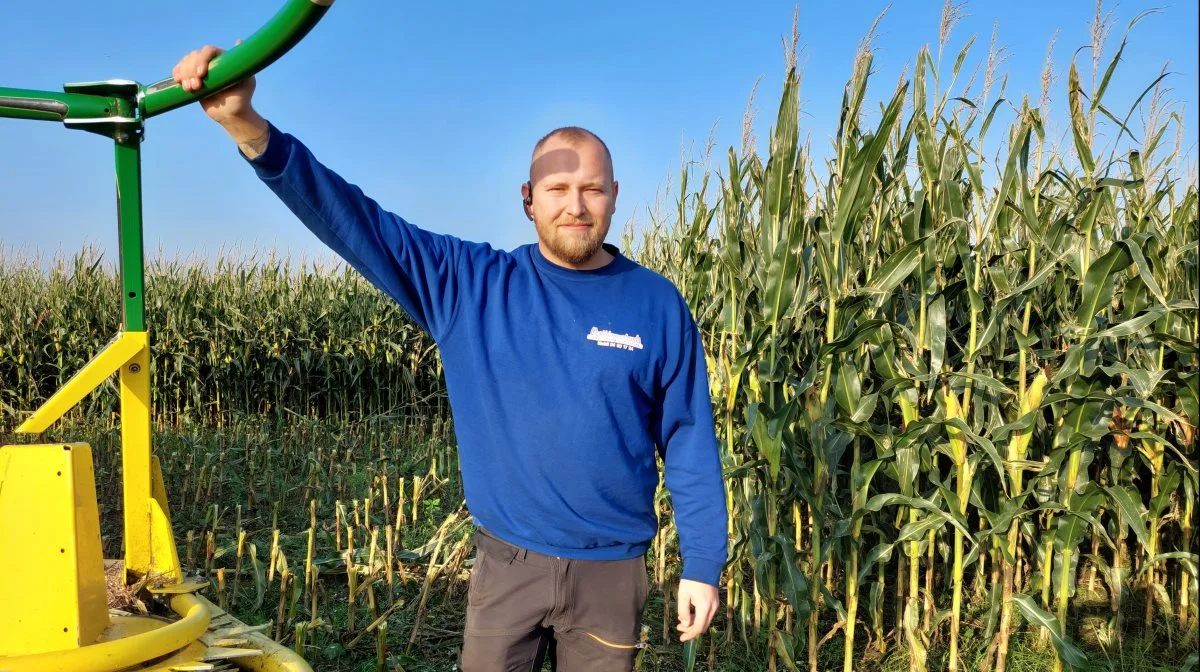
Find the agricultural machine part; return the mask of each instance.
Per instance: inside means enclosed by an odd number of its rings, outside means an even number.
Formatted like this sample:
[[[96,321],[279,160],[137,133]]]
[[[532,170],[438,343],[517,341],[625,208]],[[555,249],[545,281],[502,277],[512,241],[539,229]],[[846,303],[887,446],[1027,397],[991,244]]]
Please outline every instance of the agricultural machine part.
[[[20,609],[0,609],[0,655],[34,654],[70,648],[78,641],[96,641],[108,623],[105,579],[90,446],[81,443],[69,444],[28,445],[0,451],[0,475],[3,479],[0,498],[0,571],[13,578],[0,581],[0,605],[21,605]]]
[[[41,433],[116,372],[120,385],[124,557],[120,567],[124,586],[141,586],[146,602],[168,616],[111,615],[107,607],[106,564],[102,556],[91,450],[87,443],[0,446],[0,671],[104,672],[122,670],[223,670],[310,671],[309,666],[294,653],[256,632],[196,593],[205,583],[184,583],[173,535],[162,472],[151,450],[150,339],[145,319],[140,146],[146,119],[187,104],[246,79],[281,57],[314,27],[335,0],[289,0],[268,23],[250,37],[212,62],[202,90],[189,93],[169,78],[147,86],[126,79],[64,85],[64,93],[0,87],[0,117],[62,122],[65,127],[100,134],[114,140],[123,318],[121,332],[16,429],[18,433]]]

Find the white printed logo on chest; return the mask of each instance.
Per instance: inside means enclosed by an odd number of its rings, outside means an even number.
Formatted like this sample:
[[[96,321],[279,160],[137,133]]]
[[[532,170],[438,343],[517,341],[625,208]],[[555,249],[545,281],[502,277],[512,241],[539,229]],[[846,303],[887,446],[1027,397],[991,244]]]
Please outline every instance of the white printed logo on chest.
[[[640,335],[618,334],[608,330],[602,330],[593,326],[587,336],[588,340],[595,342],[598,346],[615,348],[629,350],[643,350],[643,345],[642,340]]]

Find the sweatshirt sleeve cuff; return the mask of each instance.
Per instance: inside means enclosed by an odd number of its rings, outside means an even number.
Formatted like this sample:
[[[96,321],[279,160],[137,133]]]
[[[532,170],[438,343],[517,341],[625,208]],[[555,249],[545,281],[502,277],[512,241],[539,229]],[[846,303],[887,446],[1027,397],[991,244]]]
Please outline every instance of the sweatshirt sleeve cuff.
[[[237,150],[240,156],[253,166],[260,178],[267,178],[279,175],[286,166],[291,151],[291,137],[278,129],[268,121],[269,131],[267,146],[265,150],[257,157],[250,159],[239,149]]]
[[[721,573],[724,565],[724,561],[711,560],[706,558],[685,558],[681,578],[711,585],[719,588]]]

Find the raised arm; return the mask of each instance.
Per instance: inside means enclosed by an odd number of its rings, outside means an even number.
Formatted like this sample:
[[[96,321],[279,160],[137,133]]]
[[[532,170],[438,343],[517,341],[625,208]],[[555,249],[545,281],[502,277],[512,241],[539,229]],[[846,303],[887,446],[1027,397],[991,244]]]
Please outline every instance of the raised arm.
[[[469,243],[454,237],[422,230],[389,211],[319,161],[303,143],[269,123],[251,104],[255,83],[253,78],[200,100],[206,114],[224,128],[264,182],[313,233],[376,286],[397,300],[413,319],[439,341],[445,337],[457,312],[462,277],[473,267],[483,265],[494,251],[488,246]],[[218,47],[208,46],[186,55],[173,70],[173,79],[188,91],[200,90],[209,62],[223,52]]]
[[[201,99],[200,103],[207,115],[222,126],[248,158],[253,159],[265,151],[268,138],[269,124],[251,105],[256,83],[255,77],[249,77],[238,84]],[[208,73],[211,62],[225,51],[217,46],[207,45],[186,55],[172,70],[172,79],[188,92],[200,91],[204,85],[204,79]]]

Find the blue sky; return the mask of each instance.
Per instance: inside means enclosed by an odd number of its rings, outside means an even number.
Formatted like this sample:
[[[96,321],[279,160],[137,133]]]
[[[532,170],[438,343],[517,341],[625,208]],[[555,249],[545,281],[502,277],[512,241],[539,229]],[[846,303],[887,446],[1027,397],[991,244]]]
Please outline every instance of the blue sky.
[[[256,107],[276,125],[298,136],[326,163],[384,205],[419,226],[508,249],[536,240],[518,200],[532,145],[543,133],[561,125],[581,125],[601,134],[611,148],[621,189],[610,242],[632,216],[642,226],[658,190],[677,176],[683,157],[699,159],[711,131],[718,156],[740,141],[742,118],[751,89],[758,78],[756,136],[764,143],[778,103],[784,68],[783,39],[790,33],[794,2],[488,2],[415,3],[378,0],[339,0],[309,38],[259,76]],[[204,3],[64,0],[18,4],[4,11],[0,86],[61,90],[62,82],[117,78],[156,81],[187,51],[209,42],[226,46],[255,29],[279,7],[277,0],[209,0]],[[149,121],[143,153],[145,240],[148,254],[210,259],[225,250],[277,249],[310,259],[334,258],[256,179],[223,132],[194,105]],[[90,242],[115,261],[116,241],[111,141],[53,123],[0,119],[0,250],[8,254],[71,255]],[[1036,99],[1046,46],[1057,29],[1052,129],[1063,134],[1067,64],[1087,44],[1094,3],[1081,0],[974,1],[951,38],[945,67],[970,36],[977,35],[963,78],[985,57],[994,22],[1007,53],[1008,97]],[[1136,26],[1106,101],[1122,112],[1170,60],[1170,99],[1184,106],[1190,163],[1196,155],[1198,9],[1195,0],[1175,0],[1169,4],[1129,0],[1111,7],[1115,23],[1103,63],[1110,59],[1130,19],[1146,7],[1164,8]],[[818,156],[827,155],[857,43],[887,3],[877,0],[800,3],[803,129]],[[878,28],[871,109],[887,94],[923,44],[936,49],[941,1],[896,1]],[[1091,56],[1084,48],[1078,55],[1086,90],[1090,83]]]

